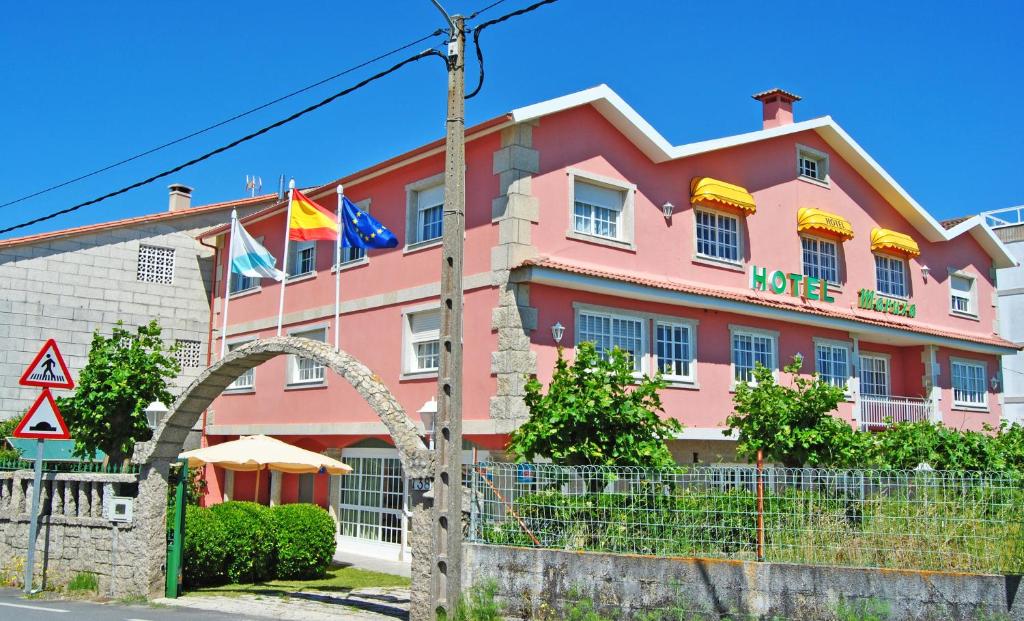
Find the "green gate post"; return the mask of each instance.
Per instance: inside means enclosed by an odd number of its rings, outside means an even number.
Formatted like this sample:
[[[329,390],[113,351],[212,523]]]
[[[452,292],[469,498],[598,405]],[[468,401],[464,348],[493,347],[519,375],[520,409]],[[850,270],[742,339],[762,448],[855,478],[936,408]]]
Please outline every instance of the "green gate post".
[[[178,476],[175,482],[175,498],[171,537],[168,543],[166,583],[165,596],[169,598],[176,598],[182,594],[182,570],[185,518],[186,485],[189,478],[188,460],[179,460],[180,468]]]

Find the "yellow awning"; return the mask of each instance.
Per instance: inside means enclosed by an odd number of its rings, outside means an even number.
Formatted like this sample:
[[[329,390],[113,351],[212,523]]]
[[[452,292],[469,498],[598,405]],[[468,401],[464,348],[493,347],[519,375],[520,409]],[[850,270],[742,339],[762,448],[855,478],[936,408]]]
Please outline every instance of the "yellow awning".
[[[708,177],[695,177],[691,182],[691,203],[696,204],[700,203],[712,206],[719,205],[735,208],[750,214],[756,213],[756,206],[753,197],[743,187]]]
[[[873,228],[871,234],[871,251],[877,251],[890,252],[904,255],[908,257],[915,257],[919,255],[920,251],[918,245],[909,235],[881,228]]]
[[[815,208],[804,207],[798,210],[798,232],[817,232],[837,236],[845,240],[853,239],[854,233],[851,225],[844,217]]]

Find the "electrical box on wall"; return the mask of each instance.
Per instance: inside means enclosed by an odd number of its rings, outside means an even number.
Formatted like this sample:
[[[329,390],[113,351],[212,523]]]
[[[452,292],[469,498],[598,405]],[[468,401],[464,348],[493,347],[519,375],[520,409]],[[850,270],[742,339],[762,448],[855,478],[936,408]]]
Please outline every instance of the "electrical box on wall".
[[[110,502],[108,519],[113,522],[119,522],[128,523],[132,522],[133,516],[133,509],[134,499],[130,497],[113,497]]]

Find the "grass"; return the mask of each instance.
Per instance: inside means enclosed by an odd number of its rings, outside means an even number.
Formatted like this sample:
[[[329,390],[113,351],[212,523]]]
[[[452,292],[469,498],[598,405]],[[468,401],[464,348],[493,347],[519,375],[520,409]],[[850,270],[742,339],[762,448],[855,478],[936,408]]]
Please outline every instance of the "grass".
[[[209,587],[202,587],[188,591],[187,595],[211,595],[230,596],[253,595],[274,595],[279,596],[294,592],[313,591],[346,593],[354,590],[371,587],[410,587],[410,580],[404,577],[348,567],[335,566],[328,569],[327,575],[321,578],[304,580],[274,580],[252,584],[231,584]]]
[[[1020,490],[941,489],[916,491],[913,496],[895,497],[877,494],[861,498],[815,492],[789,491],[784,494],[765,493],[765,560],[775,562],[1019,574],[1024,572],[1024,529],[1017,508],[1022,500]],[[663,556],[693,556],[754,560],[756,548],[756,514],[754,493],[740,489],[716,491],[681,489],[669,494],[630,495],[618,494],[567,495],[553,489],[519,496],[514,502],[515,513],[540,541],[540,547]],[[484,516],[479,538],[487,544],[535,546],[518,519]]]
[[[76,593],[83,594],[88,593],[93,594],[98,592],[99,588],[96,574],[88,572],[78,572],[71,580],[65,589],[70,593]]]

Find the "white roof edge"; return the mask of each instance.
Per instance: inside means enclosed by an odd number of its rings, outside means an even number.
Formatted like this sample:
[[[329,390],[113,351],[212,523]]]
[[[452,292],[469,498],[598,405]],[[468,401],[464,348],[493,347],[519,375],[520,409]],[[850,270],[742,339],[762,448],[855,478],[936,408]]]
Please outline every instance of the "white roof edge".
[[[984,248],[993,259],[994,266],[999,269],[1010,268],[1018,265],[1017,260],[1002,241],[994,232],[981,215],[975,215],[945,231],[947,239],[952,239],[966,232],[971,234],[974,239]]]
[[[845,131],[829,115],[768,129],[676,146],[672,145],[638,113],[605,83],[592,88],[513,110],[511,116],[514,122],[525,122],[587,104],[592,105],[643,152],[656,163],[683,158],[809,130],[814,130],[908,220],[913,227],[930,242],[948,241],[968,230],[989,254],[997,267],[1012,267],[1017,263],[1003,243],[981,219],[974,217],[948,231],[926,210]]]
[[[706,440],[729,441],[736,441],[737,436],[726,436],[723,432],[729,428],[725,427],[719,428],[711,427],[685,427],[682,431],[673,435],[673,439],[684,440]]]

